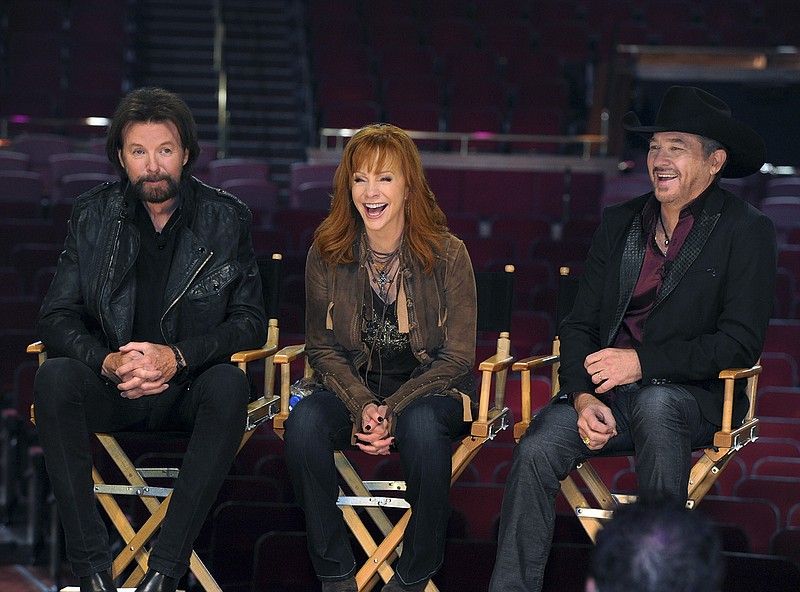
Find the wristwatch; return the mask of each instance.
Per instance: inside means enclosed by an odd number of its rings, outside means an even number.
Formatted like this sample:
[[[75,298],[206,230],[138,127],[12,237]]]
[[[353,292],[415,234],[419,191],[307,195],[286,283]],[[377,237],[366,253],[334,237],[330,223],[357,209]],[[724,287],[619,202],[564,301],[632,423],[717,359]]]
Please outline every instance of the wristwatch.
[[[175,345],[170,344],[169,346],[173,353],[175,357],[176,361],[176,370],[175,374],[177,375],[181,373],[186,367],[185,361],[184,361],[180,351]]]

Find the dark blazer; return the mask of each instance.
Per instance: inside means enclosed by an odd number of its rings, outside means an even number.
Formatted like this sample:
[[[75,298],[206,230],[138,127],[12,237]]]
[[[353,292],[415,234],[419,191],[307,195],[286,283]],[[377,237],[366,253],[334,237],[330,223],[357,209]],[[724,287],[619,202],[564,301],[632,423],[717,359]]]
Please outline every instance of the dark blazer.
[[[771,220],[754,207],[714,184],[702,195],[703,207],[663,283],[655,304],[645,324],[642,344],[636,348],[642,371],[641,384],[678,383],[687,386],[696,398],[705,417],[717,426],[721,423],[723,384],[716,377],[723,368],[747,367],[755,363],[761,354],[772,307],[775,286],[777,251],[774,227]],[[560,327],[562,361],[560,370],[561,392],[593,392],[595,387],[583,366],[585,357],[595,351],[613,345],[643,264],[648,231],[642,225],[642,211],[648,200],[655,199],[652,192],[628,201],[606,208],[590,249],[573,310]],[[738,423],[747,411],[747,401],[743,389],[738,389],[734,404],[734,421]]]

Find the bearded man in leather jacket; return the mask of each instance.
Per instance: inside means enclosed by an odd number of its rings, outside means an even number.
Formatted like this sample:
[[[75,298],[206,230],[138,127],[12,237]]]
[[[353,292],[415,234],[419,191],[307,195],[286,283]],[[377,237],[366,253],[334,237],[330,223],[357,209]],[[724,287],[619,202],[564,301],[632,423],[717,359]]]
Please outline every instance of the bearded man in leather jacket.
[[[98,512],[92,489],[90,442],[91,432],[136,431],[183,431],[192,433],[162,529],[149,557],[148,571],[137,592],[173,592],[188,567],[193,543],[227,473],[244,431],[250,386],[247,376],[227,361],[235,351],[263,346],[266,330],[261,285],[250,236],[251,214],[247,206],[229,193],[207,186],[189,174],[200,152],[196,125],[188,106],[180,97],[163,89],[143,88],[132,91],[118,106],[109,128],[106,154],[119,171],[121,181],[104,184],[78,197],[70,218],[65,247],[39,315],[37,330],[50,355],[35,377],[35,402],[37,425],[55,498],[65,531],[67,556],[84,592],[116,590],[109,572],[112,560],[107,530]]]

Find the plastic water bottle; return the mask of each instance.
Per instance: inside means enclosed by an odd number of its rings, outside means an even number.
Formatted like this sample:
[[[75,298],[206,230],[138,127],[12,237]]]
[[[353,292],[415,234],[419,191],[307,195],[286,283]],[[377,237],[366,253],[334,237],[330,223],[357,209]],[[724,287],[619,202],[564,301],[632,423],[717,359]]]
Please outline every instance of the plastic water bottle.
[[[298,402],[303,398],[313,393],[314,390],[303,384],[301,380],[298,380],[290,386],[289,408],[290,412]]]

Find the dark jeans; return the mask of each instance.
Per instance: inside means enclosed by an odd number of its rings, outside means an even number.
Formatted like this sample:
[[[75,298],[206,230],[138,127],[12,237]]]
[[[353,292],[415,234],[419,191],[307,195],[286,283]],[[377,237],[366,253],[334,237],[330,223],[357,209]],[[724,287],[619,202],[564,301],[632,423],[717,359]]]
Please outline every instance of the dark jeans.
[[[67,358],[51,358],[42,365],[35,378],[35,410],[37,429],[44,452],[47,469],[65,533],[67,555],[75,575],[81,577],[109,569],[112,561],[107,530],[98,511],[92,488],[90,440],[92,432],[147,431],[152,407],[158,395],[129,400],[121,397],[116,387],[81,362]],[[188,568],[192,545],[199,531],[236,454],[245,426],[249,387],[246,375],[233,365],[221,364],[211,368],[195,378],[192,383],[174,384],[169,387],[185,390],[155,430],[192,432],[166,517],[149,559],[149,567],[168,576],[180,578]]]
[[[443,560],[445,538],[450,512],[449,493],[451,469],[452,441],[468,432],[469,424],[464,422],[462,403],[448,396],[427,396],[414,401],[403,410],[395,420],[395,440],[407,486],[405,497],[413,509],[404,537],[403,552],[395,571],[402,584],[413,584],[431,577],[439,568]],[[347,407],[330,391],[322,391],[304,398],[294,407],[286,424],[285,438],[287,463],[297,497],[306,515],[309,552],[318,578],[323,581],[343,580],[355,574],[356,565],[341,510],[336,506],[338,484],[333,455],[333,451],[349,448],[353,424]]]
[[[490,586],[491,592],[540,591],[552,540],[555,518],[555,501],[562,481],[579,461],[601,455],[612,455],[635,451],[640,497],[664,497],[686,501],[692,449],[709,445],[717,428],[703,417],[694,397],[679,385],[648,385],[640,389],[632,385],[616,389],[616,397],[609,405],[616,420],[618,434],[600,451],[589,451],[578,436],[576,411],[567,403],[551,401],[535,418],[515,449],[503,499],[496,562]]]

